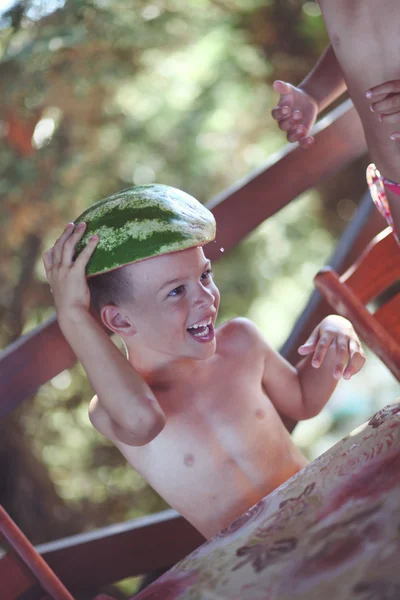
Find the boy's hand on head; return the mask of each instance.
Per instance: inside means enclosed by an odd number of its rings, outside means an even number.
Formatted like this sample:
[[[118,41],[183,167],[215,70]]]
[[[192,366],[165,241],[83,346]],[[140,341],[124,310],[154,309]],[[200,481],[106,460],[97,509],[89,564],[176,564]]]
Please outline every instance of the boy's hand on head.
[[[343,374],[344,379],[349,379],[358,372],[360,371],[366,360],[360,341],[350,321],[338,315],[330,315],[324,319],[314,330],[306,342],[297,350],[302,356],[313,354],[312,359],[312,366],[316,368],[320,367],[324,360],[330,347],[335,348],[336,358],[336,362],[333,375],[335,379],[340,379]]]
[[[365,93],[370,103],[370,107],[372,112],[376,113],[380,121],[384,123],[395,124],[400,122],[400,80],[392,80],[379,85],[372,88]],[[400,131],[395,131],[391,133],[390,138],[396,141],[400,141]]]
[[[75,248],[85,231],[85,224],[80,224],[75,228],[73,223],[69,223],[52,248],[45,252],[42,257],[47,279],[51,288],[58,316],[79,309],[88,310],[90,305],[90,292],[86,281],[85,268],[98,242],[98,236],[93,236],[75,261],[73,259]]]
[[[287,132],[287,140],[290,142],[298,142],[301,147],[305,148],[309,148],[315,140],[309,133],[316,120],[318,113],[318,106],[316,101],[310,96],[299,88],[285,82],[277,80],[273,84],[273,89],[281,95],[278,104],[272,111],[272,116],[278,123],[281,130]]]

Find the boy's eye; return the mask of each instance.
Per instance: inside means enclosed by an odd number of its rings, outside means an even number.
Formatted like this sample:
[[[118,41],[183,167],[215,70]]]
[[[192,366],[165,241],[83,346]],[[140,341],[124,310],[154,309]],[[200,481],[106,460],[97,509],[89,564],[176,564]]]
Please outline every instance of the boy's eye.
[[[202,274],[201,279],[203,280],[211,278],[213,274],[211,268],[209,268]]]
[[[183,293],[184,291],[184,287],[185,286],[181,285],[171,291],[168,295],[169,296],[177,296]]]

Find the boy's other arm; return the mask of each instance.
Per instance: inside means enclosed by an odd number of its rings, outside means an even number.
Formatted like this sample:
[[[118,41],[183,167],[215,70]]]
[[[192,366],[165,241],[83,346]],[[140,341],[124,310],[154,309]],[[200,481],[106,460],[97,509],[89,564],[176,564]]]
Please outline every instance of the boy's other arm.
[[[76,244],[83,235],[85,227],[74,228],[73,224],[69,224],[53,247],[42,255],[47,277],[53,294],[59,325],[66,339],[81,362],[97,395],[97,401],[91,403],[90,414],[91,421],[103,434],[115,439],[115,434],[121,442],[135,446],[143,445],[151,441],[162,429],[165,423],[165,415],[149,387],[115,345],[104,330],[89,312],[90,302],[90,294],[85,275],[86,265],[99,239],[93,237],[75,261],[73,259]],[[109,427],[104,428],[104,412],[109,416]]]
[[[322,321],[315,329],[305,344],[299,348],[299,352],[307,355],[294,367],[289,363],[263,339],[264,365],[263,386],[272,403],[281,414],[297,421],[310,418],[318,414],[331,396],[341,376],[348,379],[359,371],[365,362],[365,357],[359,341],[350,322],[343,318],[336,315],[331,315]]]

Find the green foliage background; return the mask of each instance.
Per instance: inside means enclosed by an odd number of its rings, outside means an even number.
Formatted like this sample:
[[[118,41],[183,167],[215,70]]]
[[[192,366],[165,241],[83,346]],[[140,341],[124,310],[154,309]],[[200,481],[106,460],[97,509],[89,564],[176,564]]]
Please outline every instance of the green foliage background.
[[[54,311],[41,260],[41,253],[52,245],[64,226],[93,202],[131,184],[156,181],[182,188],[204,202],[263,163],[286,142],[269,114],[277,98],[270,85],[276,77],[297,83],[305,76],[328,42],[326,33],[316,2],[297,0],[65,0],[24,0],[3,6],[0,28],[0,197],[0,344],[4,347],[51,316]],[[93,393],[79,364],[51,381],[1,424],[0,458],[4,484],[0,500],[35,543],[161,510],[167,506],[132,469],[126,467],[124,458],[88,424],[87,404]],[[215,266],[216,279],[222,293],[221,321],[239,314],[254,318],[277,349],[285,340],[311,291],[313,274],[326,260],[353,212],[364,187],[364,160],[343,175],[342,186],[330,183],[308,193],[263,225]]]

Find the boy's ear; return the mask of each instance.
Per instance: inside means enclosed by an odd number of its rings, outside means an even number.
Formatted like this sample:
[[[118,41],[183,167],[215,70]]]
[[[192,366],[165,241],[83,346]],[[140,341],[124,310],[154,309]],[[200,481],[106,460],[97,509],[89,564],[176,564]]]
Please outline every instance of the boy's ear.
[[[130,319],[127,315],[122,312],[120,307],[113,305],[106,305],[102,307],[100,315],[102,321],[105,326],[113,332],[121,335],[130,336],[134,335],[136,331]]]

